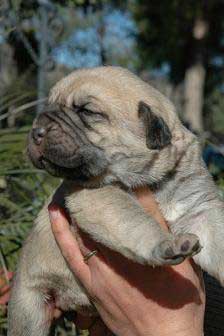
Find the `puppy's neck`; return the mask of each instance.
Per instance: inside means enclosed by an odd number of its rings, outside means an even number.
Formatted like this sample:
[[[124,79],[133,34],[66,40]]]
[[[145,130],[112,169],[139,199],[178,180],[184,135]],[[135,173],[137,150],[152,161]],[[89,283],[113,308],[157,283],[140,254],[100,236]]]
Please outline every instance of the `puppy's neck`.
[[[188,145],[185,152],[182,153],[171,178],[163,181],[159,188],[155,192],[155,196],[162,212],[170,227],[178,221],[179,224],[181,222],[186,223],[196,218],[197,214],[214,205],[212,201],[217,202],[217,192],[213,181],[203,161],[201,153],[201,146],[196,138],[192,138],[192,140]]]

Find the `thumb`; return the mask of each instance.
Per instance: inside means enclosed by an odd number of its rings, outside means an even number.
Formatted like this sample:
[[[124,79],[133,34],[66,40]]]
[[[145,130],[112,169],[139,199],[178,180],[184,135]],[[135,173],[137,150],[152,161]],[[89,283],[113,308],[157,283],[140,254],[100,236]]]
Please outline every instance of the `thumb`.
[[[50,204],[48,208],[51,225],[54,236],[63,256],[68,264],[69,267],[73,273],[82,283],[87,289],[90,287],[90,278],[91,280],[90,271],[88,265],[85,263],[76,239],[74,235],[70,229],[69,223],[63,210],[58,206],[54,204]]]

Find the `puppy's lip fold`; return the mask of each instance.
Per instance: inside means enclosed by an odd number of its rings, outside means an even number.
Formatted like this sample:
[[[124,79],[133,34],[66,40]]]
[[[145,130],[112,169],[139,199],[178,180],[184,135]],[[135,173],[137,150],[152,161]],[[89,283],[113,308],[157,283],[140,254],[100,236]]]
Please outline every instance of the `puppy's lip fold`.
[[[39,169],[45,169],[45,167],[43,161],[43,157],[39,155],[34,155],[28,148],[28,155],[32,162],[35,167]]]
[[[57,163],[43,156],[40,159],[40,160],[43,164],[44,165],[51,165],[58,168],[58,169],[62,168],[60,169],[71,169],[76,168],[75,164],[74,166],[70,166],[65,164]]]
[[[58,165],[45,158],[42,158],[42,163],[44,167],[43,169],[44,169],[50,174],[56,177],[67,178],[65,179],[74,180],[81,180],[83,181],[88,179],[88,177],[84,176],[80,167],[73,168],[69,168]]]
[[[60,151],[57,152],[53,147],[53,150],[48,150],[43,152],[42,158],[49,163],[51,163],[63,168],[75,168],[80,165],[80,161],[78,147],[76,147],[71,153],[67,153],[67,155],[64,155],[64,153]]]

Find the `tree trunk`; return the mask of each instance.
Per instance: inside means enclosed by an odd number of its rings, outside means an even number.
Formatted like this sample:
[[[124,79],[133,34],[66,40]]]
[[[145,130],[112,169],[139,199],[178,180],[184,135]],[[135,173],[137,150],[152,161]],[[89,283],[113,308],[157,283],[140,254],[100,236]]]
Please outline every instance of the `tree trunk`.
[[[44,97],[45,99],[46,93],[46,68],[45,70],[48,53],[47,48],[48,23],[47,8],[43,5],[44,6],[40,6],[39,13],[40,11],[40,25],[39,52],[39,62],[38,66],[37,83],[37,96],[39,101],[42,101]],[[43,108],[43,106],[42,102],[39,102],[37,106],[37,115],[41,113]]]
[[[200,18],[198,18],[195,22],[193,29],[193,35],[191,55],[191,59],[188,67],[185,72],[184,89],[184,99],[185,103],[184,110],[184,116],[185,120],[189,125],[191,129],[200,133],[203,131],[203,115],[204,89],[204,85],[205,81],[206,73],[204,65],[204,40],[207,34],[208,30],[208,25],[206,21]]]
[[[203,117],[202,119],[204,89],[205,75],[205,67],[200,63],[196,63],[198,64],[194,64],[186,70],[185,77],[184,89],[185,111],[185,120],[189,125],[191,129],[200,133],[203,131]]]

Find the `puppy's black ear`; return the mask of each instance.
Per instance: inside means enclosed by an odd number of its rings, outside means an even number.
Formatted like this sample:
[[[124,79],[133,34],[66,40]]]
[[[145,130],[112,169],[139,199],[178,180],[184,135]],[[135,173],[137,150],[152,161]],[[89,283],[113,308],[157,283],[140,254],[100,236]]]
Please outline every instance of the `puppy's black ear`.
[[[145,126],[146,134],[146,143],[148,148],[153,149],[161,149],[170,144],[172,136],[168,126],[162,118],[155,115],[147,104],[141,101],[140,101],[138,106],[138,110],[139,116],[143,121]]]

